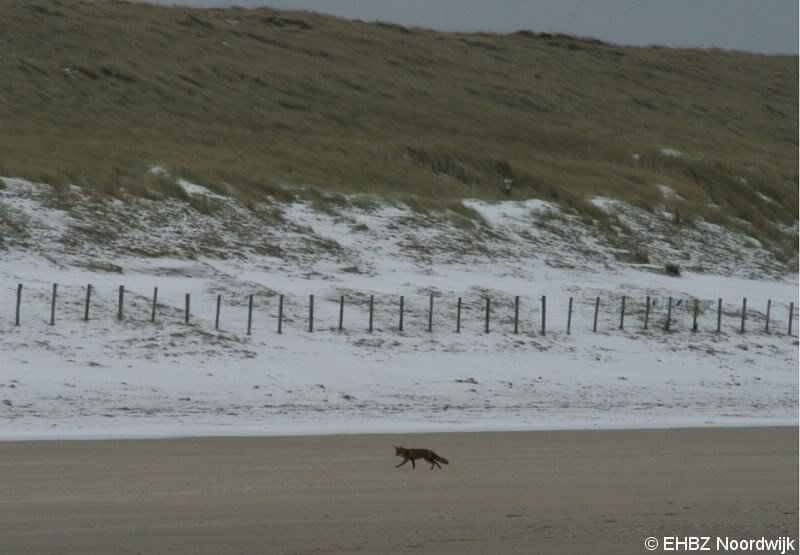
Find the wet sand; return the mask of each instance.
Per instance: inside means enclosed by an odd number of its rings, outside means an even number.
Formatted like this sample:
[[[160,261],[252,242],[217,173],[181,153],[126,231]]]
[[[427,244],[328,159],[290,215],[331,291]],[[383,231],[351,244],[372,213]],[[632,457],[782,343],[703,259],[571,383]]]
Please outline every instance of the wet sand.
[[[141,440],[0,443],[0,553],[72,552],[77,553],[341,553],[528,553],[541,552],[645,553],[645,537],[700,535],[748,538],[798,536],[798,428],[725,428],[621,431],[580,431]],[[432,448],[452,463],[432,472],[424,462],[395,469],[394,445]]]

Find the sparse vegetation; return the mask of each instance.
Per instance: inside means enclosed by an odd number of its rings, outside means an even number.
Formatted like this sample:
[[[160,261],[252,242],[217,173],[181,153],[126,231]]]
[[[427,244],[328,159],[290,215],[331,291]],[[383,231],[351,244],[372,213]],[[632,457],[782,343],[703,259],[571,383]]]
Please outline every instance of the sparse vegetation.
[[[0,152],[2,173],[62,186],[74,183],[98,195],[188,198],[171,176],[180,176],[249,204],[268,198],[286,201],[318,191],[398,198],[420,210],[454,208],[462,197],[503,198],[502,179],[514,178],[514,199],[536,197],[555,201],[604,226],[587,197],[604,195],[658,211],[665,203],[655,183],[669,183],[679,197],[681,226],[702,217],[728,227],[743,229],[786,258],[796,256],[798,236],[781,230],[798,220],[798,57],[768,56],[711,50],[622,47],[593,40],[525,31],[508,35],[448,33],[347,20],[307,13],[256,9],[205,10],[119,2],[0,0],[0,73],[0,136],[7,138]],[[169,169],[169,176],[154,176],[148,169],[156,165]],[[336,195],[314,199],[318,206],[338,203]],[[684,154],[667,156],[660,150],[668,146]]]
[[[679,264],[670,262],[664,264],[664,270],[665,274],[674,277],[680,277],[681,273],[681,269]]]
[[[637,248],[627,252],[622,258],[624,260],[631,263],[636,264],[649,264],[650,262],[649,253],[645,249],[641,248]]]

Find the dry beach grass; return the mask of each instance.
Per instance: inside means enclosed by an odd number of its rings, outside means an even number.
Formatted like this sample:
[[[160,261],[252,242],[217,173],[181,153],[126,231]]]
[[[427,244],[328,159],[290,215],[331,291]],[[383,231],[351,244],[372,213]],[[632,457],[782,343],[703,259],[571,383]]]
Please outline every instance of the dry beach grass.
[[[680,197],[667,203],[684,226],[698,216],[745,230],[786,254],[796,251],[796,234],[780,231],[797,220],[798,57],[769,56],[727,51],[624,47],[571,37],[520,32],[506,35],[447,33],[270,9],[201,10],[119,2],[0,0],[0,174],[28,177],[55,184],[74,183],[103,194],[157,197],[181,195],[171,178],[150,175],[148,168],[156,164],[215,189],[251,200],[282,193],[282,185],[309,186],[328,192],[356,192],[408,198],[422,208],[452,205],[463,197],[498,197],[504,176],[517,180],[516,196],[554,199],[596,218],[585,198],[603,194],[655,209],[665,202],[656,184],[669,184]],[[676,149],[682,156],[664,155],[662,148]]]

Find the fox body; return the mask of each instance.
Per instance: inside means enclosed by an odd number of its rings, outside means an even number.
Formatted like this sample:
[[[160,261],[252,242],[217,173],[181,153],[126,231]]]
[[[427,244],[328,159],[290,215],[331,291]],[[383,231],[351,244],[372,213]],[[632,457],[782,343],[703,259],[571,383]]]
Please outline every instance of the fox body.
[[[396,469],[411,460],[412,468],[415,468],[415,461],[418,459],[422,459],[431,464],[431,470],[435,467],[442,468],[439,462],[446,464],[450,464],[448,460],[438,455],[430,449],[395,447],[395,455],[402,457],[404,459],[400,464],[396,465]]]

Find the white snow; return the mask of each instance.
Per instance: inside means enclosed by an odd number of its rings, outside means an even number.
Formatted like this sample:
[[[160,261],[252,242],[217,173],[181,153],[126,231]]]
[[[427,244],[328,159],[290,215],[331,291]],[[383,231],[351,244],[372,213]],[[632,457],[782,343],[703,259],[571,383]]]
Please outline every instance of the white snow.
[[[661,154],[665,156],[670,157],[681,158],[686,156],[683,152],[670,148],[665,147],[660,149]]]
[[[149,168],[149,171],[154,174],[157,175],[161,176],[165,176],[169,175],[169,171],[165,168],[161,166],[156,165]]]
[[[483,201],[473,200],[466,200],[462,203],[469,208],[477,210],[486,221],[494,226],[503,225],[510,220],[526,220],[530,223],[535,212],[558,211],[558,207],[556,204],[536,199],[517,202],[507,202],[488,203]]]
[[[177,183],[186,193],[191,194],[201,195],[219,199],[226,200],[226,197],[219,195],[200,185],[195,184],[183,179],[178,179]]]
[[[610,244],[588,224],[545,201],[464,202],[488,223],[466,222],[453,214],[422,214],[396,203],[361,209],[356,203],[317,213],[309,203],[269,204],[254,212],[227,199],[217,214],[205,215],[178,201],[91,204],[78,189],[69,191],[69,202],[56,202],[47,186],[7,178],[0,192],[0,418],[0,438],[43,438],[332,433],[394,431],[642,427],[797,423],[798,404],[797,339],[786,335],[790,302],[797,304],[797,276],[786,272],[748,238],[704,222],[676,237],[673,226],[648,213],[609,199],[595,199],[595,205],[615,215],[635,246],[646,246],[652,265],[634,265],[619,260],[620,247]],[[664,261],[679,260],[684,276],[672,279],[659,271]],[[20,327],[13,323],[17,282],[24,284]],[[49,325],[52,282],[60,284],[55,326]],[[285,294],[283,334],[276,334],[278,294]],[[483,333],[485,296],[492,297],[491,334]],[[124,320],[116,320],[118,285],[126,286]],[[87,282],[93,285],[91,319],[82,321]],[[716,299],[724,298],[723,334],[716,334]],[[253,335],[247,336],[247,297],[254,293]],[[374,333],[367,333],[368,297],[375,294]],[[213,330],[216,294],[222,294],[221,331]],[[747,297],[747,334],[738,334],[742,298]],[[520,295],[520,334],[513,334],[514,295]],[[427,331],[428,294],[435,293],[433,333]],[[399,294],[405,296],[405,331],[397,330]],[[155,325],[149,321],[154,285],[161,303]],[[644,296],[652,296],[649,331],[643,331]],[[693,299],[700,300],[699,332],[691,332]],[[337,331],[339,295],[346,295],[343,332]],[[668,297],[673,297],[672,334],[664,333]],[[541,335],[541,295],[547,296],[547,335]],[[314,294],[315,331],[308,333],[308,298]],[[191,324],[183,324],[184,294],[191,293]],[[455,333],[456,298],[463,300],[461,333]],[[597,333],[591,332],[596,296],[602,297]],[[621,295],[627,296],[625,330],[619,330]],[[771,334],[763,333],[767,300],[771,299]],[[566,334],[568,298],[573,297],[572,334]]]
[[[771,203],[773,204],[777,204],[775,200],[764,194],[759,192],[756,192],[757,196],[763,201],[769,204]]]
[[[661,193],[664,198],[668,200],[683,200],[683,198],[678,194],[676,192],[672,187],[658,183],[657,187]]]

